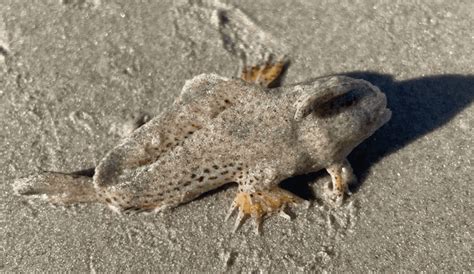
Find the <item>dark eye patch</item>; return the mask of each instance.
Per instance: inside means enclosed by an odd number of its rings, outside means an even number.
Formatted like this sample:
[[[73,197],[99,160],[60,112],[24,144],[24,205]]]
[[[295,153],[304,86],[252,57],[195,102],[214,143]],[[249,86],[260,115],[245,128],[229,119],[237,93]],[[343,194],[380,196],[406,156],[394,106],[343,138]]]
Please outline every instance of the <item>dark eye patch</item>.
[[[323,103],[316,106],[313,111],[313,114],[319,117],[328,117],[333,116],[345,111],[349,108],[355,107],[359,103],[361,102],[362,98],[367,97],[368,93],[366,89],[354,89],[340,96],[331,99]]]

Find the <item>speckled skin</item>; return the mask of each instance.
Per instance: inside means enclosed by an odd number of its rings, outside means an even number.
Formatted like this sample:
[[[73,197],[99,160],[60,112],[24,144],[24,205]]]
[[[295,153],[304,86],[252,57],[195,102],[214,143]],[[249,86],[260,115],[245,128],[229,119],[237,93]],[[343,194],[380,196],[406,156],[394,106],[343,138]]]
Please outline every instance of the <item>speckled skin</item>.
[[[273,89],[268,89],[236,79],[229,79],[211,74],[204,74],[187,81],[180,96],[169,109],[135,131],[107,154],[97,167],[93,179],[93,184],[83,177],[51,173],[33,176],[17,181],[15,188],[19,194],[46,194],[50,201],[62,203],[88,202],[92,201],[105,203],[118,212],[129,211],[156,211],[192,200],[203,193],[230,182],[238,182],[240,192],[250,196],[237,196],[230,210],[240,208],[239,219],[248,214],[259,218],[266,213],[281,209],[287,204],[296,201],[292,195],[278,188],[278,183],[288,177],[317,171],[326,167],[332,178],[333,186],[328,197],[337,203],[341,202],[352,173],[346,157],[356,146],[389,120],[391,113],[386,107],[386,96],[368,82],[341,76],[320,78],[306,83]],[[70,187],[66,190],[58,191],[65,181],[82,181],[76,189]],[[253,193],[263,198],[255,200]]]

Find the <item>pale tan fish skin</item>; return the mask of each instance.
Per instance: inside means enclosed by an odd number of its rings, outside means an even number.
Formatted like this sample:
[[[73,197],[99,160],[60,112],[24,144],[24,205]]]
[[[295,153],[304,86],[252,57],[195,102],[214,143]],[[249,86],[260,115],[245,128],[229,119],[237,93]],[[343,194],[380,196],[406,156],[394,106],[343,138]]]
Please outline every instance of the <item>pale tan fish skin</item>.
[[[117,212],[155,212],[187,202],[208,191],[231,182],[236,182],[239,186],[238,193],[231,206],[230,213],[238,209],[237,228],[244,216],[253,216],[259,225],[263,215],[283,211],[287,205],[301,202],[300,198],[278,187],[279,182],[289,177],[317,171],[325,168],[331,175],[333,186],[327,190],[328,201],[339,206],[348,190],[347,184],[355,178],[346,157],[355,147],[390,119],[391,112],[386,108],[385,95],[368,82],[343,76],[333,76],[316,79],[306,83],[273,89],[265,88],[273,79],[251,75],[251,81],[266,79],[265,83],[249,83],[239,79],[230,79],[212,74],[204,74],[187,81],[180,96],[168,110],[139,128],[106,155],[96,168],[93,178],[82,176],[57,173],[46,173],[17,180],[14,186],[17,193],[45,198],[52,203],[67,204],[82,202],[95,202],[104,203]],[[264,67],[261,72],[273,73],[280,68]]]

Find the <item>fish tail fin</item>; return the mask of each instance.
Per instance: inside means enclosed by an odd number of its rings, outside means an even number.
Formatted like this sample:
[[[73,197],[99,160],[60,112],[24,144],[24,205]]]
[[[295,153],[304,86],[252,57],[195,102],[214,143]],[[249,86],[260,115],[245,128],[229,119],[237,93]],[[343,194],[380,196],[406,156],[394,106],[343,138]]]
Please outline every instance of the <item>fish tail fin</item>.
[[[92,177],[90,176],[79,175],[79,173],[73,174],[68,174],[53,172],[44,172],[44,173],[33,175],[15,180],[13,186],[14,192],[18,195],[26,196],[32,199],[38,198],[46,201],[52,204],[59,205],[68,205],[80,203],[90,203],[99,202],[93,183]]]

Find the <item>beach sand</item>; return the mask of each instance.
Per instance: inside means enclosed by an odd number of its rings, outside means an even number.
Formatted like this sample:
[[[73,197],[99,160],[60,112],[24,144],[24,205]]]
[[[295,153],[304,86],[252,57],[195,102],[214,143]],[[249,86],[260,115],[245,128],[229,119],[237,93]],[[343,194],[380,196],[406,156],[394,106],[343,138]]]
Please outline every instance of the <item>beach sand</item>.
[[[473,271],[474,220],[473,179],[474,68],[473,1],[460,1],[405,4],[387,1],[343,1],[336,5],[325,1],[161,1],[135,4],[131,1],[64,0],[60,1],[6,1],[0,7],[0,119],[1,271],[41,272],[64,271],[90,272],[141,271],[263,271],[267,272],[304,271],[364,272],[369,271]],[[224,222],[224,218],[236,191],[232,185],[161,214],[120,216],[101,205],[54,207],[39,201],[31,201],[13,194],[12,185],[15,179],[44,170],[70,172],[94,167],[130,128],[130,121],[142,115],[156,116],[174,101],[186,80],[202,73],[216,73],[228,77],[237,76],[241,65],[261,61],[269,53],[279,56],[286,55],[291,62],[282,84],[293,84],[318,76],[340,73],[369,80],[387,94],[392,120],[354,150],[349,157],[359,181],[352,189],[354,194],[341,208],[332,208],[321,199],[322,187],[330,177],[324,172],[289,179],[281,184],[312,202],[310,206],[293,209],[295,217],[292,222],[276,216],[264,220],[262,236],[255,235],[250,221],[235,233],[231,233],[233,221]]]

